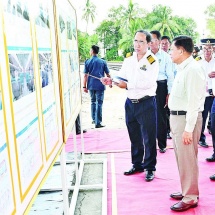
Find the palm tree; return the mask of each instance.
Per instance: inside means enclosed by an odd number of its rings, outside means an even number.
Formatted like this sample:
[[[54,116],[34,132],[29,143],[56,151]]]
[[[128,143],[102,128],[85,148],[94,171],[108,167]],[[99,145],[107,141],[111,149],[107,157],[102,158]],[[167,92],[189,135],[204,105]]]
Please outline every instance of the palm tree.
[[[136,18],[135,20],[131,20],[129,25],[127,29],[122,29],[121,31],[122,35],[122,39],[119,42],[119,48],[125,51],[126,52],[132,52],[133,50],[133,38],[136,31],[140,29],[144,29],[145,23],[142,18]]]
[[[148,18],[150,21],[150,26],[154,26],[152,30],[156,30],[160,31],[161,35],[167,35],[171,37],[172,39],[179,31],[180,33],[180,28],[178,24],[172,18],[172,11],[170,7],[160,5],[156,5],[158,6],[155,6],[152,12],[149,16]]]
[[[96,7],[93,3],[90,2],[90,0],[86,0],[86,4],[84,10],[83,8],[84,13],[82,17],[86,22],[87,23],[86,28],[86,34],[87,32],[87,31],[90,18],[92,22],[93,23],[95,19]]]
[[[137,3],[133,3],[132,0],[128,0],[128,4],[127,8],[123,7],[122,13],[121,26],[124,28],[128,28],[131,21],[133,21],[138,18],[143,18],[143,17],[145,13],[144,9],[141,9]]]

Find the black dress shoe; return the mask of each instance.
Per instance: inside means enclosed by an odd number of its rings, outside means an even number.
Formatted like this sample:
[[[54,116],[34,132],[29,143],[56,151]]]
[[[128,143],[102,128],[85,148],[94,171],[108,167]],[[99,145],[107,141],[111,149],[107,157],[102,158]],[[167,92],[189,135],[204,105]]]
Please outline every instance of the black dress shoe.
[[[86,133],[88,131],[85,129],[84,128],[83,133]],[[80,132],[82,131],[80,131],[76,132],[77,135],[82,133]]]
[[[215,174],[211,176],[210,175],[210,179],[213,181],[215,181]]]
[[[138,169],[133,167],[133,169],[132,167],[129,171],[125,171],[124,174],[125,175],[132,175],[136,173],[144,172],[144,169]]]
[[[102,128],[106,126],[104,125],[99,124],[94,127],[96,128]]]
[[[184,196],[183,197],[182,193],[178,192],[179,193],[174,193],[170,194],[170,197],[177,200],[182,200]]]
[[[198,203],[191,204],[187,204],[182,201],[179,202],[170,207],[171,210],[179,212],[185,211],[191,208],[194,208],[198,206]]]
[[[172,139],[172,136],[171,138],[170,133],[167,133],[167,139]]]
[[[205,141],[199,141],[199,145],[203,147],[208,148],[209,147]]]
[[[159,149],[160,154],[161,153],[165,153],[166,152],[166,148],[162,148],[164,149]]]
[[[153,171],[150,170],[146,172],[145,182],[146,180],[148,182],[153,180],[154,179],[154,175]]]
[[[211,162],[215,162],[215,157],[211,156],[210,158],[206,158],[206,161]]]

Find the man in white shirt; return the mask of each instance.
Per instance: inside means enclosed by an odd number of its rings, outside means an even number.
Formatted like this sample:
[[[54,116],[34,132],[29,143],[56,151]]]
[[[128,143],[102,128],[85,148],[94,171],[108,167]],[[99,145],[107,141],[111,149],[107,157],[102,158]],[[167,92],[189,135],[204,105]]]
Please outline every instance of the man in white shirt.
[[[212,80],[208,75],[212,72],[213,68],[215,65],[215,58],[213,58],[213,47],[215,43],[215,39],[201,39],[201,43],[203,48],[203,56],[196,58],[194,58],[198,61],[205,71],[207,79],[205,93],[205,97],[204,110],[202,113],[203,121],[202,126],[202,130],[200,138],[199,143],[202,147],[208,147],[208,145],[206,142],[206,137],[204,133],[206,121],[208,116],[209,116],[210,119],[210,115],[212,104],[214,99],[212,91]],[[214,162],[215,161],[215,157],[211,156],[213,157],[205,159],[210,162]]]
[[[156,170],[157,154],[156,146],[157,124],[156,126],[157,118],[157,108],[155,94],[157,86],[156,80],[157,80],[159,68],[159,64],[157,59],[148,48],[151,41],[151,35],[146,31],[140,30],[135,33],[134,41],[133,42],[135,51],[132,56],[125,58],[121,69],[118,74],[118,77],[113,79],[118,87],[127,89],[127,99],[125,104],[126,122],[127,127],[131,143],[132,168],[124,173],[124,175],[131,175],[146,170],[145,181],[152,181],[154,178],[154,171]],[[103,78],[102,81],[104,85],[111,85],[113,81],[109,78]]]
[[[167,103],[168,99],[172,86],[173,81],[174,79],[174,75],[173,64],[168,53],[167,53],[160,48],[161,33],[155,30],[150,32],[152,36],[152,40],[150,44],[150,48],[153,54],[158,58],[159,64],[159,72],[157,82],[156,98],[157,106],[157,124],[158,128],[157,133],[157,137],[159,150],[162,154],[166,152],[167,140]]]
[[[171,57],[173,62],[177,64],[177,72],[170,95],[168,103],[170,110],[170,121],[171,131],[173,135],[173,142],[179,173],[181,185],[181,193],[172,193],[170,197],[181,201],[171,206],[171,210],[179,212],[187,210],[198,206],[199,189],[198,188],[198,173],[199,175],[197,153],[198,155],[198,142],[200,137],[202,125],[202,113],[204,105],[205,96],[206,78],[204,70],[192,56],[193,48],[193,42],[191,38],[187,36],[181,36],[174,38],[171,47]]]

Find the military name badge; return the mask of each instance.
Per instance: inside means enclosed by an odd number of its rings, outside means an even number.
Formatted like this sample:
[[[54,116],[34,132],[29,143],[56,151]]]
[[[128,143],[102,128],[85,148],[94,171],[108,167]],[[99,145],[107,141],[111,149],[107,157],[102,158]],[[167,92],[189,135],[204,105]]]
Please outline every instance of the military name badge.
[[[140,67],[140,69],[146,71],[147,70],[146,65],[142,65],[144,66]]]
[[[149,55],[147,58],[150,64],[152,64],[156,61],[155,60],[152,56],[153,55]]]

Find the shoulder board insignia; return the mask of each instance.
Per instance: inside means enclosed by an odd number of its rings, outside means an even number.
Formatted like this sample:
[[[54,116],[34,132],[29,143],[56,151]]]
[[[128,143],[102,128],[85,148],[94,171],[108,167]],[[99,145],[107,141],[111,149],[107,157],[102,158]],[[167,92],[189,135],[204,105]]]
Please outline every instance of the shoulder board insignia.
[[[198,61],[202,59],[199,55],[198,57],[195,58],[196,61]]]
[[[156,61],[155,60],[152,56],[153,55],[149,55],[147,58],[150,64],[152,64]]]

